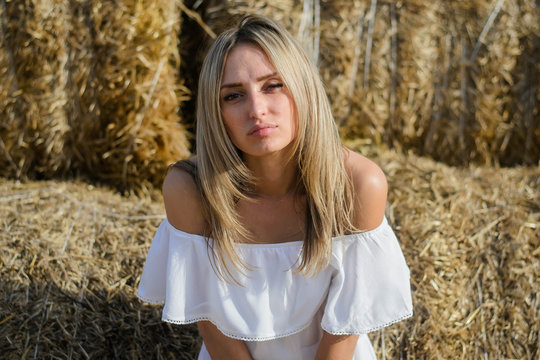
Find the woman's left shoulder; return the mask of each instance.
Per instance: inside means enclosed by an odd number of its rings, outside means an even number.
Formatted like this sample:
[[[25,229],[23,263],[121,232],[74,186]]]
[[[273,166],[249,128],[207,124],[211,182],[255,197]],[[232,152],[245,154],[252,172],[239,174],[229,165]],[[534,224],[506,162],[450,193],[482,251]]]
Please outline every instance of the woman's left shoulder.
[[[377,227],[383,221],[386,205],[388,187],[386,177],[383,171],[376,163],[364,156],[348,149],[344,149],[345,155],[345,167],[351,179],[354,195],[354,209],[352,223],[359,229],[365,231],[371,230]]]

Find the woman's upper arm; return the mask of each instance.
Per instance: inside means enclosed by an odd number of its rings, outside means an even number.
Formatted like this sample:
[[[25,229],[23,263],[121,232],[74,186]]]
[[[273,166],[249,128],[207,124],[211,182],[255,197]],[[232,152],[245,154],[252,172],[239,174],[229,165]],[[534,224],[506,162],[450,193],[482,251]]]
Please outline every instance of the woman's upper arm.
[[[205,223],[202,208],[202,204],[197,186],[191,174],[182,169],[172,167],[166,176],[163,183],[162,190],[165,208],[168,220],[174,227],[186,232],[200,235],[204,233],[205,227]]]
[[[220,359],[227,359],[248,360],[252,359],[248,349],[244,342],[244,341],[228,337],[222,333],[220,331],[215,325],[208,321],[197,321],[199,332],[202,337],[207,350],[213,360]]]
[[[315,360],[327,360],[331,359],[342,360],[350,359],[353,357],[359,335],[334,335],[323,331],[323,335],[318,348]]]
[[[388,187],[386,177],[379,166],[365,157],[349,150],[346,150],[348,154],[345,161],[346,167],[351,177],[354,195],[354,209],[352,222],[359,230],[366,231],[374,229],[381,224],[385,214]]]
[[[203,217],[201,200],[197,186],[191,174],[182,169],[173,167],[166,176],[162,188],[164,202],[168,220],[174,227],[186,232],[200,235],[204,234],[205,222]],[[208,351],[213,359],[227,359],[231,358],[246,359],[251,359],[248,351],[243,341],[230,338],[224,335],[212,324],[208,321],[198,321],[199,330]]]

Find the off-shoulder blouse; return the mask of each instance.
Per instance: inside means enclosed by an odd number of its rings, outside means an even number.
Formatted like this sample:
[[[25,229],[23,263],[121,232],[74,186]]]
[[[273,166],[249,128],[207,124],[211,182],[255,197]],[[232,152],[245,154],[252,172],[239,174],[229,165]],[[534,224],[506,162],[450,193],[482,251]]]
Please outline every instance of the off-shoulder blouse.
[[[166,218],[158,228],[148,254],[138,289],[138,297],[144,301],[155,304],[163,304],[162,321],[178,324],[187,324],[203,320],[211,321],[226,336],[245,341],[253,359],[314,359],[323,330],[332,334],[360,334],[353,359],[376,359],[367,334],[411,316],[412,312],[409,271],[396,236],[385,218],[375,230],[332,238],[332,256],[328,267],[312,277],[295,272],[302,249],[302,241],[271,244],[237,244],[240,257],[253,268],[244,276],[238,273],[236,277],[240,284],[224,280],[215,274],[211,263],[207,241],[213,240],[175,229]],[[203,344],[198,359],[211,359]]]

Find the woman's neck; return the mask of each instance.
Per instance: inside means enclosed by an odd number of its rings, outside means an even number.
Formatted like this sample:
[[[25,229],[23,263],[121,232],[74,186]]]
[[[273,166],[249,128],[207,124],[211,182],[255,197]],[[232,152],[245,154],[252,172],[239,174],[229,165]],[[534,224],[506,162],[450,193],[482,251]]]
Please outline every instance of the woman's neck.
[[[257,180],[253,187],[254,195],[264,198],[280,198],[285,197],[293,192],[295,185],[297,173],[296,166],[293,161],[288,161],[284,156],[274,155],[260,157],[252,157],[245,159],[247,165]]]

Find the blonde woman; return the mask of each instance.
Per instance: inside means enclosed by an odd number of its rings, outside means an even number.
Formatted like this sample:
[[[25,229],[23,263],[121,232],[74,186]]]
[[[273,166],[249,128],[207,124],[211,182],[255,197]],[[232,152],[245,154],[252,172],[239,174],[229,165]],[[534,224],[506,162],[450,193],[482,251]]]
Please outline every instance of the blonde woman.
[[[225,32],[217,38],[206,57],[200,75],[197,108],[197,157],[173,165],[163,184],[163,193],[167,217],[160,226],[151,245],[137,294],[144,301],[164,304],[163,321],[179,324],[197,323],[203,339],[199,359],[371,359],[376,357],[366,334],[411,316],[412,310],[408,269],[396,238],[384,217],[387,189],[386,177],[378,166],[366,158],[343,147],[319,76],[300,46],[285,29],[270,19],[259,16],[247,16],[236,27]]]

